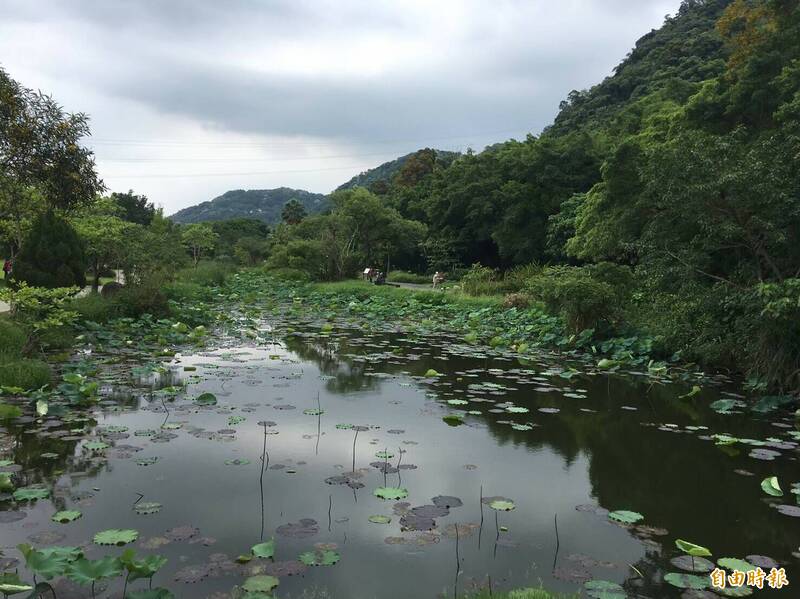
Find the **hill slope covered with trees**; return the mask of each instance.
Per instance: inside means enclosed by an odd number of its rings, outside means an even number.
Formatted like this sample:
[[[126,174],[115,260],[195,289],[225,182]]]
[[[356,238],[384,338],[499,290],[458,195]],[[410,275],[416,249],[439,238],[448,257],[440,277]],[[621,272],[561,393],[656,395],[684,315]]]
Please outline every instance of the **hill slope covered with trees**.
[[[221,221],[240,218],[257,219],[269,224],[275,224],[281,221],[281,212],[285,204],[292,199],[299,201],[308,213],[318,213],[327,207],[327,196],[302,190],[282,187],[268,190],[231,190],[211,200],[179,211],[170,217],[175,223],[186,224],[213,221]]]
[[[753,386],[800,387],[800,136],[800,9],[797,0],[685,0],[676,15],[668,17],[662,27],[645,35],[608,78],[590,90],[570,92],[553,124],[541,134],[494,145],[479,153],[470,152],[444,165],[424,151],[414,154],[416,169],[399,169],[384,188],[372,189],[399,218],[420,222],[425,231],[416,256],[406,250],[404,267],[421,269],[480,263],[473,275],[498,280],[507,269],[530,264],[518,288],[564,315],[577,332],[589,328],[594,336],[633,335],[656,353],[747,370]],[[341,248],[326,248],[331,239],[302,230],[304,238],[314,237],[321,255],[341,255]],[[357,243],[349,249],[357,265],[360,248]]]

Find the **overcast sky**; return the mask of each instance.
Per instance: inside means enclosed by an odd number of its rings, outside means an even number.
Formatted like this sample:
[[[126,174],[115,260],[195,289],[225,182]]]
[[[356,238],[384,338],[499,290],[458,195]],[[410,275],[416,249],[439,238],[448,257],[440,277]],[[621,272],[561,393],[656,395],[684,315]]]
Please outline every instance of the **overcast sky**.
[[[558,104],[572,89],[585,89],[608,75],[639,38],[677,10],[680,0],[66,0],[1,0],[0,5],[0,65],[24,85],[50,93],[69,110],[89,113],[99,172],[111,191],[134,190],[147,195],[169,214],[234,188],[258,189],[288,186],[326,193],[359,172],[421,147],[462,150],[541,131],[554,117]]]

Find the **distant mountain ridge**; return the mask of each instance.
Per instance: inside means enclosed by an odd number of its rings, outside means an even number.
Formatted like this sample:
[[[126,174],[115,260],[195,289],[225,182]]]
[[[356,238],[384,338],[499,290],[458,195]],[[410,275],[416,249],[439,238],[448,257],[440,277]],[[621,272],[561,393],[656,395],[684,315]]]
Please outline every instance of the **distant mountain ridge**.
[[[178,224],[187,224],[211,221],[221,221],[239,218],[250,218],[257,219],[272,225],[280,223],[283,206],[291,199],[296,199],[304,206],[308,213],[318,213],[328,207],[328,196],[303,190],[281,187],[276,189],[258,190],[231,190],[211,200],[181,210],[169,217]]]

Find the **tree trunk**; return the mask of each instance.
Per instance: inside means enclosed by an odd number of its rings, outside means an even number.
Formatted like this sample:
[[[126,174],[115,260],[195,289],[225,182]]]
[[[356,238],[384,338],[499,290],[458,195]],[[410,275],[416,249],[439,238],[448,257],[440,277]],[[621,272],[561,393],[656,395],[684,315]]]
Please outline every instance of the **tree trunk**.
[[[93,269],[94,270],[93,275],[92,292],[96,294],[99,290],[100,274],[99,268],[100,268],[99,264],[99,260],[95,259]]]

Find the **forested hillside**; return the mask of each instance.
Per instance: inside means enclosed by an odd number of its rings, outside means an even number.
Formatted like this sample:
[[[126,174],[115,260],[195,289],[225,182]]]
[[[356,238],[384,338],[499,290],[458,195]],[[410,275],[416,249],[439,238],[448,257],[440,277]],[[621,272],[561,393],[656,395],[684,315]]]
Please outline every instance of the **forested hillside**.
[[[800,305],[797,300],[800,283],[800,190],[798,120],[800,108],[800,11],[797,0],[689,0],[657,30],[645,35],[608,78],[588,91],[571,91],[554,122],[541,136],[509,141],[441,165],[434,154],[417,153],[414,169],[400,169],[385,188],[372,189],[399,218],[417,221],[425,230],[416,258],[404,250],[408,268],[440,268],[477,263],[502,270],[531,263],[525,291],[565,315],[576,329],[643,334],[658,353],[747,369],[756,385],[797,386],[800,379]],[[305,239],[315,238],[320,256],[342,256],[321,237],[304,230]],[[356,264],[375,257],[360,255],[359,236],[349,249]],[[488,278],[503,278],[498,272],[478,271]]]
[[[417,152],[413,152],[384,163],[376,167],[363,172],[338,187],[336,191],[351,189],[355,187],[365,187],[374,191],[385,191],[389,186],[396,173],[403,167],[410,158],[417,156]],[[450,163],[460,155],[456,152],[452,152],[440,150],[431,150],[435,159],[441,162]]]
[[[282,187],[277,189],[265,190],[231,190],[211,200],[179,211],[170,217],[175,223],[186,224],[213,221],[221,221],[240,218],[257,219],[269,224],[280,223],[282,209],[289,200],[295,199],[302,204],[307,212],[314,213],[323,210],[327,205],[326,195]]]

